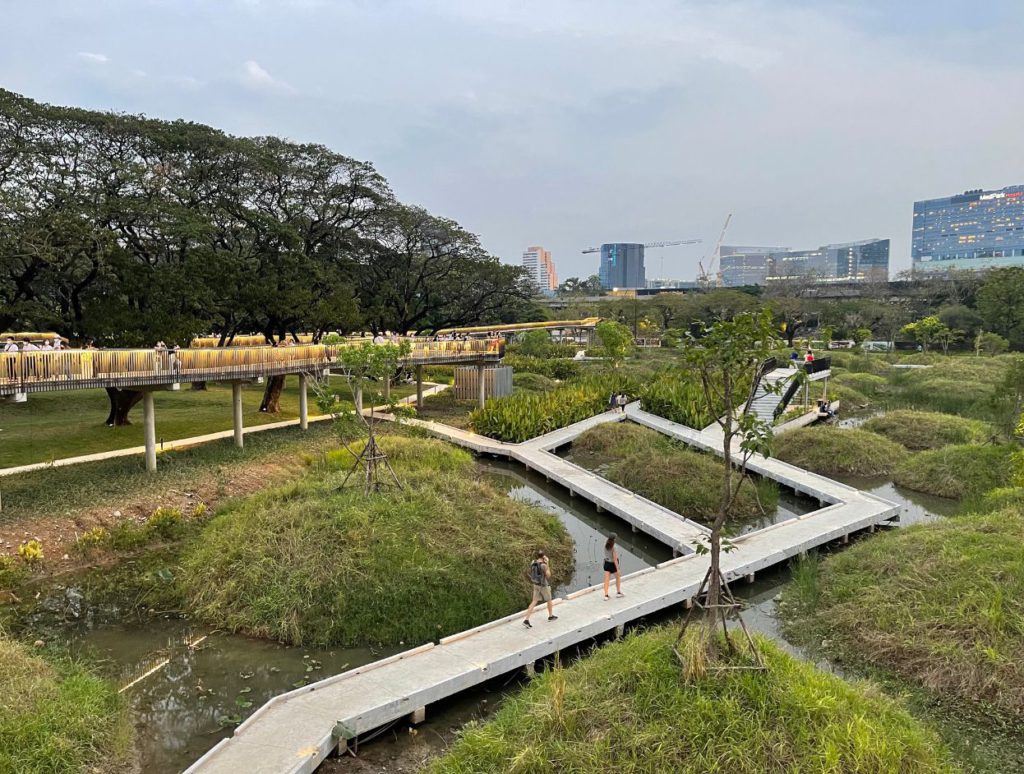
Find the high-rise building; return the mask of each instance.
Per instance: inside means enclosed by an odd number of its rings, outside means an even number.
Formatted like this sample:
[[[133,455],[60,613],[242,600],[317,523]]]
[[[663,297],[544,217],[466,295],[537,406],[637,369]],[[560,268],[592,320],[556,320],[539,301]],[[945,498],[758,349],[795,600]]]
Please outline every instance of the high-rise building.
[[[958,195],[914,202],[912,241],[912,264],[914,273],[941,273],[951,269],[969,269],[976,270],[995,267],[1024,265],[1024,184],[996,190],[970,190]]]
[[[767,278],[769,257],[773,253],[787,252],[787,247],[751,246],[744,246],[722,245],[719,249],[719,262],[723,287],[737,287],[751,285],[764,285]]]
[[[792,279],[811,279],[821,282],[853,282],[888,281],[890,239],[868,239],[854,242],[831,244],[808,250],[792,250],[774,251],[769,254],[766,284]]]
[[[599,275],[601,287],[606,289],[615,288],[645,288],[646,280],[644,261],[644,245],[640,243],[607,243],[601,245]]]
[[[552,293],[558,286],[557,275],[551,253],[540,246],[531,246],[522,254],[522,264],[527,270],[531,279],[540,291],[546,293]]]

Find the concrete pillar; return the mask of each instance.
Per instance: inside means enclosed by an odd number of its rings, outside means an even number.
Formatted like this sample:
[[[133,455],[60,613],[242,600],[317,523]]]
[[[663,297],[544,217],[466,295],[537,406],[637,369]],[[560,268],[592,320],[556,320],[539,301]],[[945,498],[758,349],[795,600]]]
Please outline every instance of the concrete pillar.
[[[479,408],[484,408],[486,400],[485,364],[482,363],[477,366],[478,384]]]
[[[234,445],[238,448],[243,448],[244,444],[243,425],[242,396],[242,384],[235,381],[232,385],[233,419],[234,439]]]
[[[619,641],[624,635],[624,624],[620,624],[615,627],[614,632],[614,638]]]
[[[408,720],[411,724],[416,725],[423,723],[425,720],[425,707],[419,707],[409,714]]]
[[[423,365],[416,365],[416,409],[423,409]]]
[[[523,666],[526,677],[531,678],[535,677],[536,673],[536,667],[535,662],[532,661]]]
[[[153,392],[147,389],[143,394],[144,420],[145,466],[147,471],[156,471],[156,445],[155,422],[155,409]]]
[[[684,608],[688,610],[693,608],[693,597],[687,598],[683,601]]]
[[[755,575],[754,573],[750,573],[745,576],[746,582],[751,584],[754,583],[755,579]]]
[[[299,420],[300,428],[304,430],[308,429],[308,401],[307,378],[307,374],[299,374]]]

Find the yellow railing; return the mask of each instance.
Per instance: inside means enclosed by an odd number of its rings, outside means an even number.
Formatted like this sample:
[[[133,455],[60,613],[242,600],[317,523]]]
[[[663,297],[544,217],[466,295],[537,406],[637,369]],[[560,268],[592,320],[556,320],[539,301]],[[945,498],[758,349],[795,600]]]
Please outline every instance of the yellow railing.
[[[243,347],[170,350],[73,350],[0,353],[0,385],[7,393],[33,389],[70,389],[75,387],[153,385],[181,382],[251,378],[286,373],[322,370],[335,362],[340,345],[319,345],[308,344],[284,347]],[[498,338],[459,341],[414,341],[408,360],[410,364],[455,362],[461,359],[500,358],[504,351],[504,342]]]
[[[467,334],[492,332],[496,333],[517,332],[540,329],[577,328],[593,328],[601,321],[601,317],[592,317],[577,320],[559,321],[548,321],[512,324],[496,324],[488,326],[480,326],[456,328],[448,328],[437,330],[438,334],[459,333]]]
[[[236,335],[230,342],[230,347],[258,347],[267,346],[267,339],[262,335]],[[219,337],[196,337],[190,343],[190,348],[196,349],[217,348],[221,347]],[[299,334],[297,338],[301,344],[312,344],[314,337],[312,334]]]

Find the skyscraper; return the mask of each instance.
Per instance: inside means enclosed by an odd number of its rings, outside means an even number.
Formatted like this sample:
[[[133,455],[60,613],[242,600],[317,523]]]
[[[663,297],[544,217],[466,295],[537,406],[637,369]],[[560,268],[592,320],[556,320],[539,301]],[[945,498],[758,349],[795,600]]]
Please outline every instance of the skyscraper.
[[[557,276],[551,253],[540,246],[531,246],[522,254],[522,264],[527,270],[531,279],[540,291],[546,293],[552,293],[558,286]]]
[[[831,244],[808,250],[787,250],[769,253],[766,284],[788,279],[805,278],[823,282],[851,282],[888,281],[890,239],[869,239],[853,242]]]
[[[914,273],[941,273],[951,269],[980,269],[1024,264],[1024,184],[996,190],[970,190],[958,195],[914,202],[912,242],[912,264]]]
[[[719,249],[719,262],[722,275],[722,284],[726,287],[737,287],[749,285],[764,285],[768,275],[769,265],[769,256],[774,253],[784,252],[789,249],[784,247],[722,245]]]
[[[646,280],[644,262],[644,245],[640,243],[607,243],[601,245],[599,275],[602,288],[645,288]]]

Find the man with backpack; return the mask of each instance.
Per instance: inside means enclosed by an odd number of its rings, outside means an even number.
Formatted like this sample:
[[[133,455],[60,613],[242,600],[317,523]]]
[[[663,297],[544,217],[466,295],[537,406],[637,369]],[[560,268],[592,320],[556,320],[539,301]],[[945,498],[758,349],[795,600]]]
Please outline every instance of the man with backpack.
[[[537,603],[542,600],[546,602],[548,613],[548,620],[552,621],[558,619],[553,613],[552,595],[549,582],[551,575],[549,560],[543,550],[537,550],[536,555],[529,568],[528,575],[531,582],[533,591],[532,600],[526,612],[523,624],[526,628],[532,628],[530,617]]]

